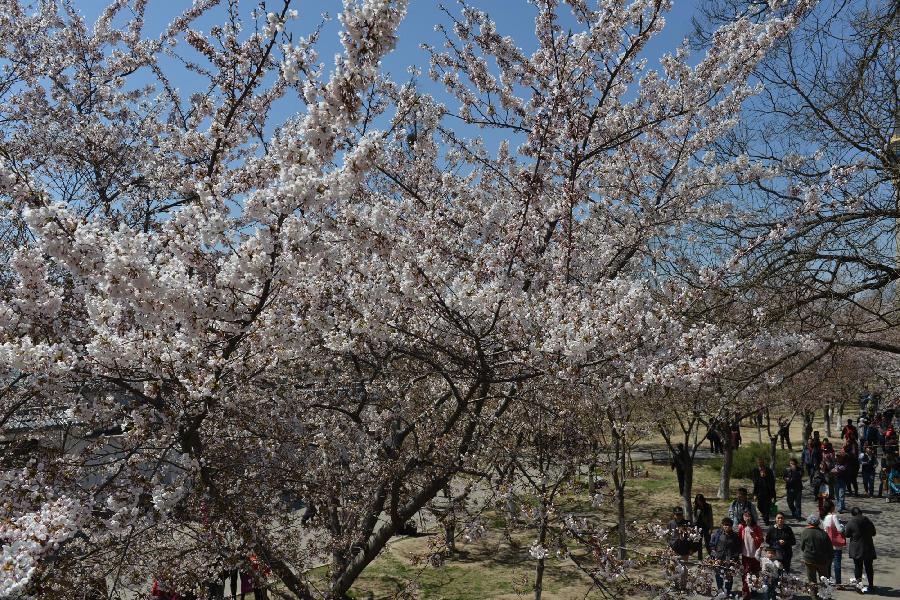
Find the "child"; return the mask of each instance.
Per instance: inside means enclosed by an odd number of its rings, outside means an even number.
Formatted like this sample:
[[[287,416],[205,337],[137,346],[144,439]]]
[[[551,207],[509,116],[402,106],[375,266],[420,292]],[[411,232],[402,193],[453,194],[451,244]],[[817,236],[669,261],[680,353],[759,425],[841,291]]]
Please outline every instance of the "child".
[[[768,546],[760,549],[760,554],[761,576],[763,584],[762,591],[767,600],[775,600],[777,597],[778,586],[783,570],[782,564],[777,558],[777,549],[772,546]]]

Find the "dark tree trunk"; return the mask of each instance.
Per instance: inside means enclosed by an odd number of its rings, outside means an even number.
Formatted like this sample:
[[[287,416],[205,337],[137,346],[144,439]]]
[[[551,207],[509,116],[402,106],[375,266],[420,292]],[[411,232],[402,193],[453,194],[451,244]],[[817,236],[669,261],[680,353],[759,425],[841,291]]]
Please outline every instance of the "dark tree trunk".
[[[814,427],[813,423],[814,417],[814,412],[810,411],[803,412],[803,445],[804,449],[808,444],[808,440],[812,438],[812,434]]]
[[[723,461],[720,475],[720,479],[717,497],[720,499],[727,499],[731,497],[730,490],[730,482],[733,460],[734,446],[733,448],[730,432],[726,432],[722,438],[723,446]]]
[[[612,430],[614,438],[614,449],[616,462],[613,471],[613,482],[616,494],[617,510],[617,525],[619,549],[619,558],[623,560],[627,558],[627,520],[625,512],[626,462],[627,458],[623,440],[617,430],[613,426]]]
[[[684,472],[684,482],[682,498],[685,517],[692,520],[693,508],[692,487],[694,466],[692,460],[687,460],[683,466]]]
[[[541,600],[543,587],[543,577],[545,569],[545,558],[539,558],[537,562],[535,584],[534,588],[535,600]],[[539,531],[539,536],[538,541],[543,548],[546,540],[547,526],[547,508],[546,504],[542,504],[542,506],[544,513],[541,519],[541,523]]]

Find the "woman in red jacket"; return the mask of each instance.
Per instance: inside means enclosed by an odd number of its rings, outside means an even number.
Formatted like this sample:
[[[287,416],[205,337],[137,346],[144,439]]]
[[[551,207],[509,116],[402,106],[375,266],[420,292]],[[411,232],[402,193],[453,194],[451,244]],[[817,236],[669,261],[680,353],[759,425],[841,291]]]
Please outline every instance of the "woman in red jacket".
[[[760,563],[756,556],[759,549],[763,541],[763,533],[761,529],[757,524],[752,515],[748,510],[743,513],[743,520],[738,529],[738,536],[741,541],[741,555],[743,571],[743,580],[742,593],[745,600],[751,598],[751,592],[748,579],[752,575],[758,575],[760,572]]]

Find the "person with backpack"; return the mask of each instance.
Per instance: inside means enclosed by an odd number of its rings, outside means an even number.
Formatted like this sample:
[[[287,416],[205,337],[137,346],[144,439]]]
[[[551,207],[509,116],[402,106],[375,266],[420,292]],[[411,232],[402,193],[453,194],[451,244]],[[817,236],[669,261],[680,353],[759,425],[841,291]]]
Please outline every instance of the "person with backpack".
[[[741,523],[743,520],[743,513],[748,510],[753,517],[753,521],[758,521],[758,514],[756,508],[748,498],[748,492],[746,488],[742,487],[737,489],[736,494],[736,498],[731,504],[726,515],[732,519],[732,523]]]
[[[793,548],[797,542],[795,535],[792,529],[786,525],[786,520],[783,512],[778,512],[775,518],[775,525],[767,530],[765,540],[767,545],[775,550],[776,557],[781,564],[785,572],[790,572],[793,552]]]
[[[812,514],[807,517],[807,525],[801,533],[799,546],[802,553],[802,559],[806,567],[808,581],[817,587],[820,577],[828,577],[829,564],[833,554],[832,546],[827,534],[819,526],[821,521],[817,514]],[[813,598],[818,598],[817,592],[813,592]]]
[[[836,584],[840,585],[842,581],[841,574],[841,568],[843,549],[846,545],[845,530],[844,524],[840,520],[836,512],[836,507],[833,502],[829,502],[826,508],[828,512],[823,522],[823,528],[831,543],[833,551],[832,556],[833,578]]]
[[[862,514],[862,510],[855,506],[851,511],[852,517],[845,527],[845,536],[849,541],[848,555],[854,562],[854,576],[850,581],[851,585],[856,585],[858,590],[863,594],[868,592],[873,586],[873,562],[876,556],[873,538],[876,534],[876,528],[870,519]],[[864,584],[862,580],[863,569],[865,569],[868,585]]]
[[[737,568],[739,559],[741,555],[741,542],[740,538],[733,528],[732,518],[726,517],[721,520],[720,528],[712,534],[710,542],[710,556],[715,562],[715,569],[714,574],[719,596],[724,593],[727,597],[731,597],[733,584],[733,574]]]

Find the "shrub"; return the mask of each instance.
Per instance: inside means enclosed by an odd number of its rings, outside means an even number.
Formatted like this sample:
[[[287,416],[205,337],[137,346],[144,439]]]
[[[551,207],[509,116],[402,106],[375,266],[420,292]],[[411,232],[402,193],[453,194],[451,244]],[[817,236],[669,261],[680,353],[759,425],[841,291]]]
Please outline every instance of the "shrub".
[[[751,478],[753,471],[756,467],[756,459],[761,456],[769,463],[770,447],[768,443],[751,442],[742,444],[734,453],[732,467],[732,478]],[[776,485],[781,482],[781,474],[786,467],[792,455],[790,451],[778,449],[776,453],[776,459],[773,471],[776,479]],[[715,471],[721,471],[723,457],[716,456],[707,462],[707,467]],[[799,455],[795,456],[799,459]]]

